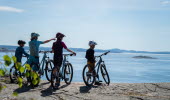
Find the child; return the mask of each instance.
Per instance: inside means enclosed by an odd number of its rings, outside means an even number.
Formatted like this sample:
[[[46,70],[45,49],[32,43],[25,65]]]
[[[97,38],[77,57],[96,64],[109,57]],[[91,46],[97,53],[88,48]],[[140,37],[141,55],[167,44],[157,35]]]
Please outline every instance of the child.
[[[42,41],[38,41],[38,37],[41,36],[37,33],[31,33],[31,41],[29,43],[30,52],[30,56],[28,62],[30,65],[33,64],[33,63],[38,65],[39,63],[39,47],[42,43],[43,44],[47,43],[53,40],[55,40],[55,38],[49,39],[51,40]],[[31,68],[35,71],[38,71],[40,69],[38,68]]]
[[[17,58],[17,62],[21,63],[22,58],[23,54],[27,57],[29,57],[29,54],[26,53],[24,49],[25,48],[23,48],[26,43],[25,41],[21,40],[18,41],[19,48],[18,46],[15,52],[15,57]]]
[[[85,57],[87,60],[87,64],[89,65],[88,69],[89,67],[89,72],[92,73],[92,71],[95,76],[96,72],[96,71],[93,72],[95,65],[95,61],[96,63],[94,55],[95,51],[94,50],[96,44],[97,46],[97,43],[93,41],[89,41],[89,45],[90,47],[86,52],[86,56]],[[100,85],[100,82],[102,81],[96,81],[96,78],[95,81],[95,85]]]
[[[59,76],[57,75],[56,74],[56,70],[58,73],[62,64],[63,58],[63,48],[67,50],[69,52],[74,53],[72,54],[76,55],[76,53],[67,48],[67,47],[64,42],[62,42],[64,36],[65,38],[65,35],[59,32],[56,34],[57,41],[53,43],[52,50],[54,53],[54,61],[55,71],[54,69],[53,74],[57,77]],[[53,89],[57,89],[60,85],[59,80],[57,80],[55,84],[56,84],[55,88]]]

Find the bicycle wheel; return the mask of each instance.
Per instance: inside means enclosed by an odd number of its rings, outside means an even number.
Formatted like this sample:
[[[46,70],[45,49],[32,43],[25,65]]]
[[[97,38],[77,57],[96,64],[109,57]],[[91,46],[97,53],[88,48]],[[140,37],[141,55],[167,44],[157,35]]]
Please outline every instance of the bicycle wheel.
[[[84,83],[88,86],[92,86],[95,81],[95,75],[94,77],[93,73],[89,72],[89,68],[87,67],[90,65],[86,65],[83,70],[82,74]]]
[[[30,83],[31,86],[36,87],[39,85],[40,81],[40,75],[38,74],[38,70],[36,71],[37,70],[31,71],[26,70],[30,73],[30,75],[27,79],[27,83]],[[33,64],[32,66],[31,64],[31,68],[37,69],[38,69],[38,66],[37,64]],[[36,67],[37,67],[37,68],[36,68]]]
[[[51,81],[51,78],[50,80],[52,71],[53,65],[54,67],[53,61],[50,61],[46,63],[45,72],[46,77],[49,82]]]
[[[55,67],[52,68],[51,77],[51,82],[50,80],[52,88],[55,88],[56,85],[54,84],[58,81],[60,84],[60,78],[56,76],[59,76],[59,72],[58,74],[57,70],[55,74],[53,73],[55,69]]]
[[[20,77],[21,77],[21,73],[14,67],[16,66],[12,66],[10,69],[10,79],[11,83],[17,83],[17,78]]]
[[[72,63],[69,63],[65,65],[64,70],[64,80],[66,84],[70,84],[72,80],[73,76],[73,68],[71,64]]]
[[[110,79],[108,73],[106,69],[106,67],[103,63],[100,68],[101,69],[101,73],[103,78],[107,85],[108,84],[109,86],[110,82]]]

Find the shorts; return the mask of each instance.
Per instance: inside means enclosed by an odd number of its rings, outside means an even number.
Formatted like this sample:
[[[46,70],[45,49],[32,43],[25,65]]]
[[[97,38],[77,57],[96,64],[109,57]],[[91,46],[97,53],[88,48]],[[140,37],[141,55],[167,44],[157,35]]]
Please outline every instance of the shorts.
[[[90,66],[88,66],[89,70],[89,72],[92,72],[94,70],[95,66],[95,61],[94,63],[88,62],[86,63]]]
[[[39,69],[39,57],[29,56],[29,58],[27,62],[31,67],[32,67],[33,71],[38,71]],[[32,65],[36,65],[37,66],[32,66]]]
[[[62,57],[54,57],[54,65],[55,67],[60,69],[61,65],[62,65],[63,59]]]

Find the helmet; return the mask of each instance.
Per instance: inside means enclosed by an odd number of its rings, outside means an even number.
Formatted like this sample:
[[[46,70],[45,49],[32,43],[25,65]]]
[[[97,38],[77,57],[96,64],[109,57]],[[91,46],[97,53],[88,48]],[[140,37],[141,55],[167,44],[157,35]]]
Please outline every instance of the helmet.
[[[19,40],[18,42],[19,46],[21,44],[26,44],[26,42],[22,40]]]
[[[89,46],[93,45],[97,45],[97,43],[93,41],[89,41]]]
[[[40,36],[38,33],[33,32],[32,34],[31,32],[31,38],[32,38]]]
[[[56,38],[60,38],[65,37],[65,35],[59,32],[56,34]]]

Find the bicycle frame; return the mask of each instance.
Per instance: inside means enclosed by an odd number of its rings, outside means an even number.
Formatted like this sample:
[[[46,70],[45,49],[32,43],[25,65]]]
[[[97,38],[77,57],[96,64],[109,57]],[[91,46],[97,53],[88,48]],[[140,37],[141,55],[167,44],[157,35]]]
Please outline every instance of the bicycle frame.
[[[46,61],[47,55],[47,53],[44,53],[44,55],[42,59],[40,64],[38,65],[41,66],[42,64],[42,71],[44,71],[44,65]]]
[[[62,76],[60,76],[63,80],[64,76],[64,66],[68,63],[70,62],[67,60],[67,56],[70,54],[65,54],[63,55],[64,57],[61,68],[60,69],[60,75]]]
[[[93,72],[96,71],[96,73],[95,78],[96,76],[99,80],[99,75],[98,74],[100,69],[99,69],[102,63],[103,65],[104,63],[103,59],[102,61],[102,56],[105,55],[107,55],[110,51],[107,52],[102,54],[103,55],[97,56],[95,57],[100,59],[99,60],[95,66]],[[97,67],[97,71],[95,70]]]
[[[97,67],[96,76],[99,80],[98,74],[100,69],[99,69],[102,63],[103,64],[104,64],[104,60],[103,62],[101,55],[99,58],[99,60],[95,66],[94,70],[94,72]]]
[[[50,51],[45,51],[45,52],[43,52],[44,55],[43,56],[42,60],[41,60],[41,63],[39,63],[39,65],[41,68],[40,69],[41,69],[41,71],[44,73],[44,66],[46,62],[50,60],[49,57],[47,55],[48,52],[50,52]],[[42,51],[39,51],[42,52]],[[42,66],[42,67],[41,66]]]

